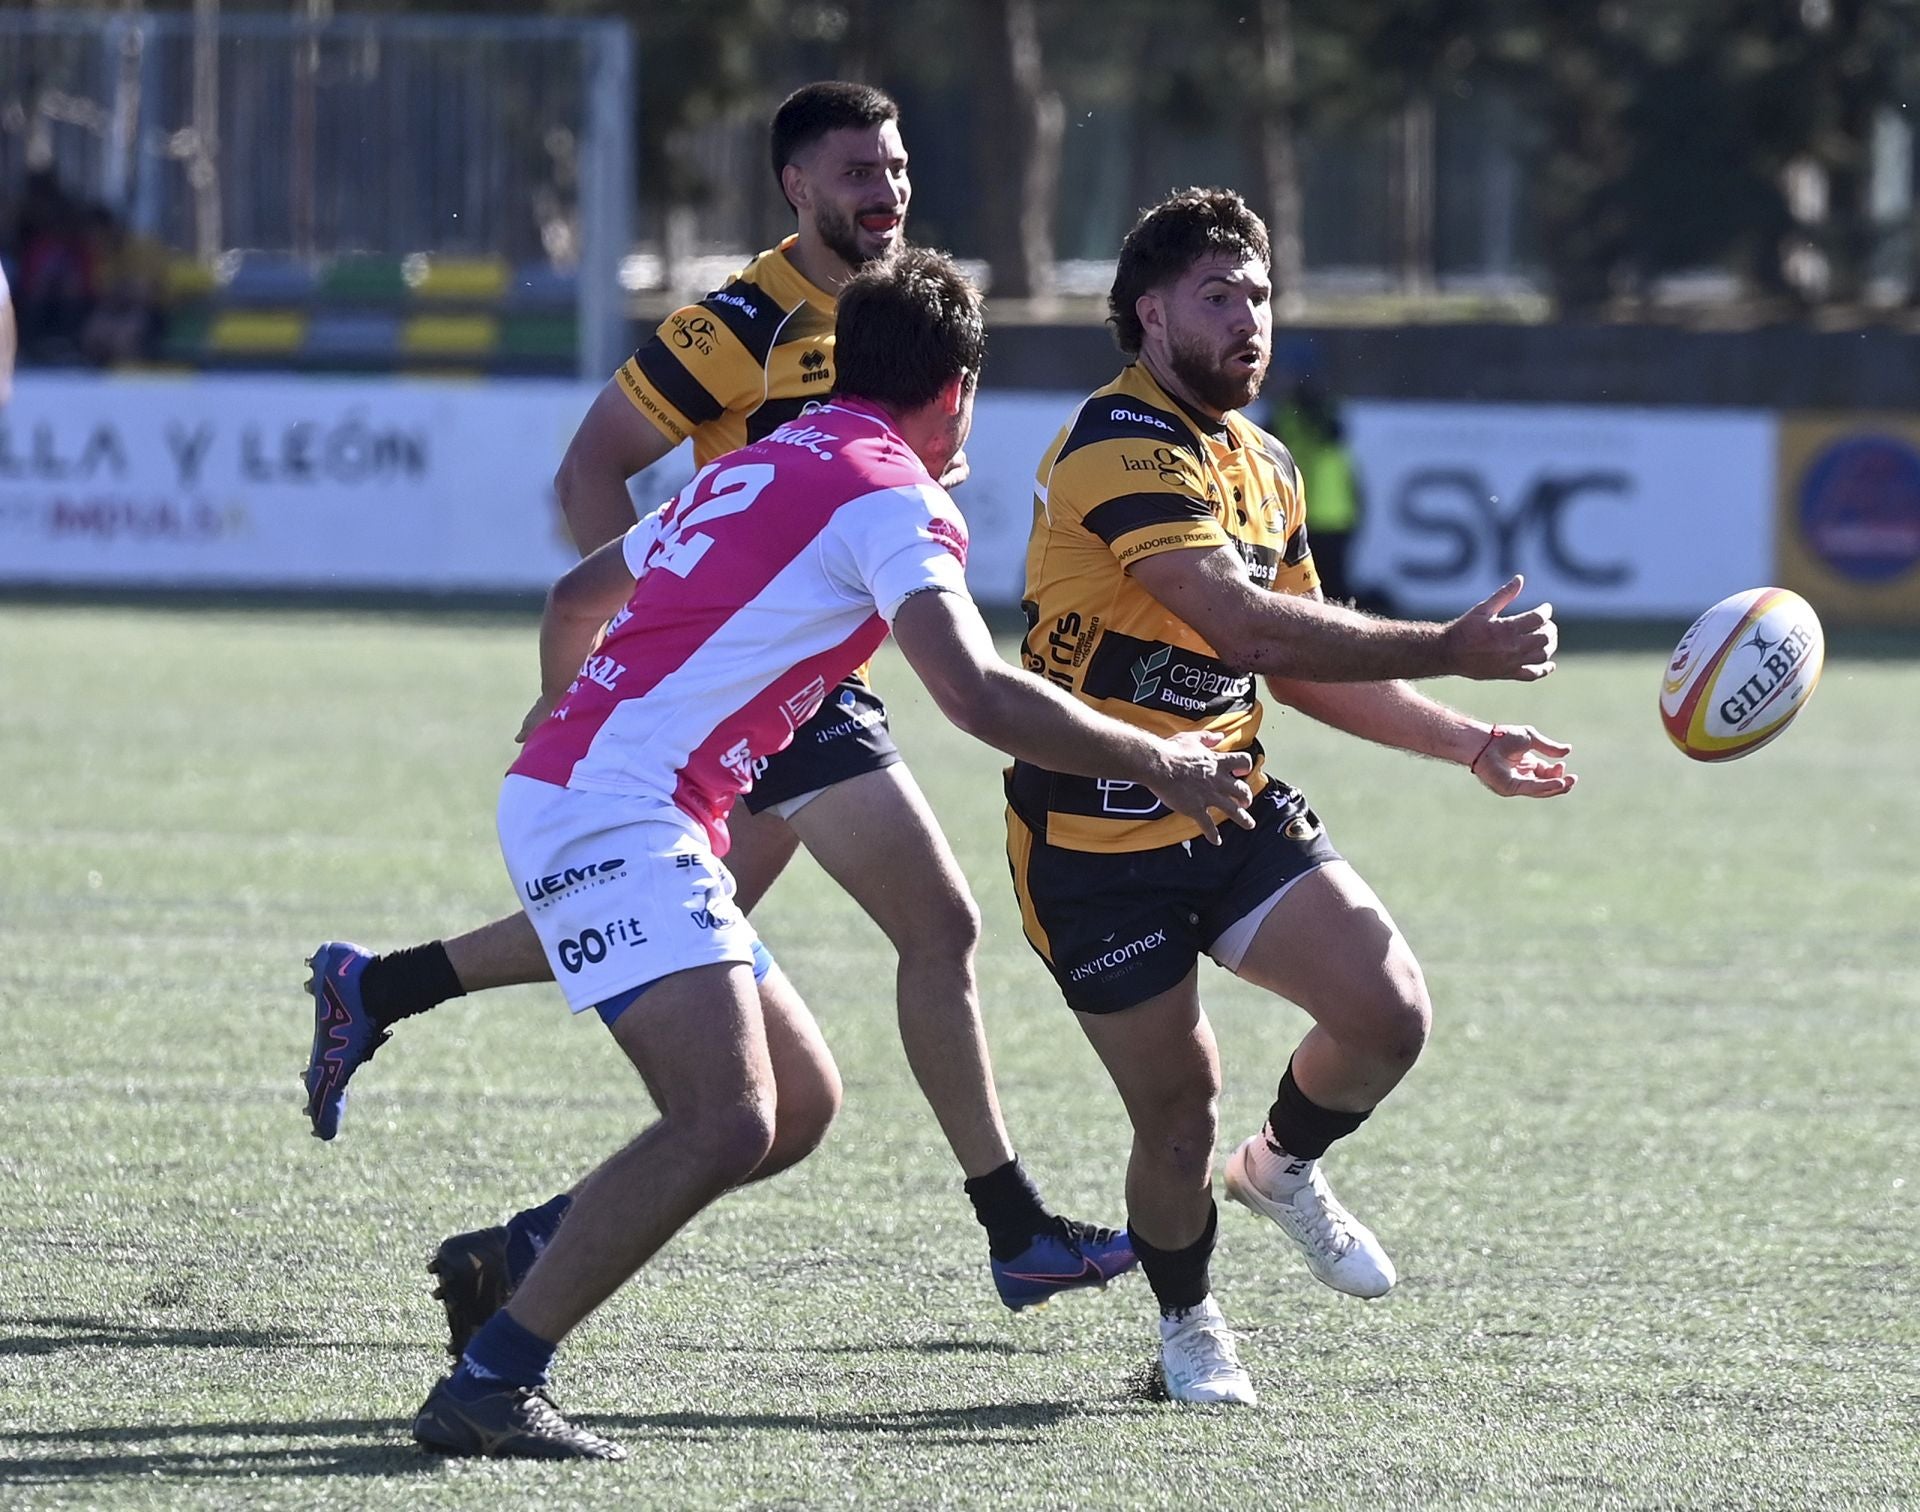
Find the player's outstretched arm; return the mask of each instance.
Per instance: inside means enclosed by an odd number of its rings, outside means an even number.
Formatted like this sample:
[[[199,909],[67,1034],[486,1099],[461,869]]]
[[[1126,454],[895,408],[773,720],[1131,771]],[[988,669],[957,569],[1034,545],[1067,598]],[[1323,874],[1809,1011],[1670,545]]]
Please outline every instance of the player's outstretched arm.
[[[1128,569],[1148,592],[1204,637],[1227,664],[1251,672],[1316,682],[1379,681],[1449,675],[1481,679],[1536,680],[1552,672],[1558,632],[1547,604],[1518,615],[1503,614],[1524,585],[1518,576],[1458,618],[1446,623],[1379,619],[1306,596],[1270,592],[1253,583],[1236,551],[1223,546],[1166,552],[1135,561]]]
[[[608,542],[618,540],[634,523],[636,512],[627,485],[628,479],[667,456],[677,444],[640,412],[614,382],[607,383],[595,399],[571,441],[553,483],[572,538],[584,557]]]
[[[1199,822],[1207,838],[1218,844],[1217,813],[1251,829],[1250,792],[1242,778],[1252,767],[1247,752],[1221,753],[1212,748],[1217,737],[1192,731],[1165,741],[1088,709],[1043,680],[1007,665],[999,656],[972,600],[955,593],[927,590],[910,596],[896,614],[892,629],[901,650],[946,717],[962,730],[1012,755],[1056,771],[1134,781],[1146,785],[1171,808]]]
[[[1274,697],[1324,724],[1367,740],[1467,767],[1482,784],[1502,796],[1554,797],[1572,790],[1576,780],[1563,761],[1572,749],[1527,726],[1490,726],[1435,701],[1404,682],[1318,683],[1295,679],[1268,678]]]
[[[627,561],[624,539],[616,539],[595,551],[557,580],[548,593],[540,631],[541,694],[525,717],[516,740],[523,741],[548,716],[578,674],[609,619],[623,607],[632,592],[636,579]]]

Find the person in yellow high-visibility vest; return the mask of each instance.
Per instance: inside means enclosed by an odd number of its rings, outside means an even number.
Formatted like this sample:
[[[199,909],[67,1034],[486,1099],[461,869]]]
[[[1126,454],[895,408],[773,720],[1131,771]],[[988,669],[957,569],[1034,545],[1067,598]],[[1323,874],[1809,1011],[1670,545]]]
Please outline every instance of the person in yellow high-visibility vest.
[[[1293,457],[1304,485],[1307,536],[1325,597],[1330,601],[1353,602],[1357,596],[1350,574],[1349,550],[1362,508],[1361,492],[1336,401],[1321,385],[1305,378],[1274,408],[1274,429]]]

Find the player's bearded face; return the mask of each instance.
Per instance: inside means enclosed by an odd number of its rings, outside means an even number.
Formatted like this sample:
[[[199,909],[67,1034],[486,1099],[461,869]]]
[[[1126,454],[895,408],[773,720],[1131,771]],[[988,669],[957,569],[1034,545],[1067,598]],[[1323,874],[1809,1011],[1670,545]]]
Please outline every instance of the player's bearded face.
[[[806,168],[810,197],[807,213],[821,242],[845,263],[856,268],[890,255],[904,243],[904,224],[911,193],[906,154],[896,123],[889,121],[876,128],[848,128],[826,134],[811,153]]]
[[[1257,262],[1220,258],[1198,265],[1180,280],[1162,305],[1166,323],[1168,365],[1178,382],[1210,409],[1222,412],[1244,408],[1260,392],[1271,356],[1270,284],[1265,269]]]

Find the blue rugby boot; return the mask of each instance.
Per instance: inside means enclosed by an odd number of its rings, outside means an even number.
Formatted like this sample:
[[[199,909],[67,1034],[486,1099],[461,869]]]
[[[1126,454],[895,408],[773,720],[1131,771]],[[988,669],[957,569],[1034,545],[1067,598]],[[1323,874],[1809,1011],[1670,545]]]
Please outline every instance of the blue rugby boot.
[[[1084,1287],[1101,1287],[1138,1264],[1126,1229],[1116,1230],[1056,1217],[1025,1251],[1007,1261],[991,1259],[992,1276],[1002,1301],[1015,1312],[1043,1303],[1061,1292]]]
[[[308,1095],[306,1109],[315,1137],[332,1140],[338,1132],[350,1077],[390,1036],[390,1031],[379,1026],[368,1014],[361,995],[361,978],[374,956],[360,947],[347,942],[325,942],[306,961],[312,972],[306,986],[314,1000],[314,1034],[303,1082]]]

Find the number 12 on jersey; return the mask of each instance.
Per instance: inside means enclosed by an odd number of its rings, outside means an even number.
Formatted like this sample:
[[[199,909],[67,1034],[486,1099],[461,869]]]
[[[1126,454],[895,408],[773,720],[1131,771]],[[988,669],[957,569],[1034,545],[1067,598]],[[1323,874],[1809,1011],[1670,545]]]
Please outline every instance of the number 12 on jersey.
[[[649,570],[661,568],[685,579],[714,544],[714,538],[696,527],[746,510],[775,477],[775,467],[764,463],[742,463],[728,467],[717,461],[700,470],[676,498],[668,514],[660,541],[648,563]]]

